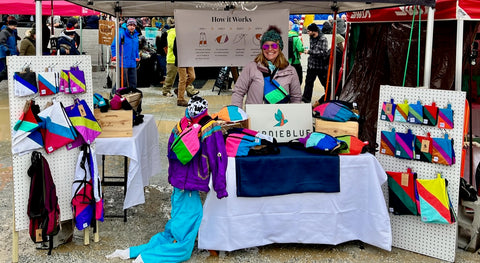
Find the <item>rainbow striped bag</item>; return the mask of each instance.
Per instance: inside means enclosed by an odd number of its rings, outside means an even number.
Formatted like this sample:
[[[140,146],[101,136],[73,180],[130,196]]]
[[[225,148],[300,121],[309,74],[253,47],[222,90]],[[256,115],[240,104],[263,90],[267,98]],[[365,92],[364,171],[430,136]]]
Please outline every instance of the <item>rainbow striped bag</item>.
[[[194,124],[186,128],[182,131],[178,137],[177,136],[171,146],[171,150],[176,154],[178,160],[184,165],[188,163],[197,154],[200,149],[200,143],[199,136],[202,126],[199,124]]]
[[[449,105],[448,103],[447,108],[441,108],[439,109],[438,118],[438,128],[449,129],[453,129],[454,127],[453,115],[453,111],[450,103]]]
[[[394,121],[399,122],[407,122],[409,109],[409,105],[407,100],[405,100],[404,103],[397,104],[396,107],[394,117]]]
[[[448,193],[446,185],[447,185],[446,180],[438,173],[436,179],[417,179],[417,191],[419,198],[421,218],[422,222],[428,223],[451,224],[456,221],[456,217]]]
[[[422,124],[423,122],[423,106],[420,101],[416,101],[418,102],[415,104],[409,104],[408,115],[408,117],[407,122],[415,124]]]

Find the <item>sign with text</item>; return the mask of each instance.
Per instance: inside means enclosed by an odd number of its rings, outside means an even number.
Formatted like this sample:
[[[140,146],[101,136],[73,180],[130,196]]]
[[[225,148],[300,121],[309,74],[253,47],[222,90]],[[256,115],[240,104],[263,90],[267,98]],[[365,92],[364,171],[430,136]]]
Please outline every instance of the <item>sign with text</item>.
[[[246,112],[249,117],[249,128],[270,136],[276,138],[278,142],[285,142],[305,136],[313,131],[312,112],[311,104],[305,104],[246,104]]]
[[[99,36],[98,42],[99,44],[110,45],[111,45],[115,36],[115,22],[113,21],[99,20],[99,21],[98,38]]]
[[[197,10],[175,10],[176,32],[178,52],[178,63],[180,67],[199,66],[207,67],[212,66],[243,66],[254,59],[261,51],[260,46],[260,40],[263,33],[267,30],[270,25],[276,25],[282,32],[282,37],[284,45],[283,51],[288,50],[288,29],[289,9],[281,9],[279,10],[264,10],[251,12],[243,11],[219,11]]]

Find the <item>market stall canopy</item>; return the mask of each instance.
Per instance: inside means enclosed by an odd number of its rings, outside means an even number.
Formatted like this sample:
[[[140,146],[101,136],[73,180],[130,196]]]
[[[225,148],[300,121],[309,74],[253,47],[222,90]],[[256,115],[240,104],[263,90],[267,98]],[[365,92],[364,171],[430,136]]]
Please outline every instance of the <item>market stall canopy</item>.
[[[366,10],[347,12],[347,21],[356,23],[359,22],[381,22],[404,21],[411,21],[414,13],[418,16],[418,8],[414,6],[399,6],[395,7],[372,10]],[[480,5],[478,5],[478,0],[437,0],[435,8],[435,20],[453,20],[457,19],[470,20],[480,20]],[[422,20],[426,21],[428,13],[428,7],[420,7],[422,14]]]
[[[34,0],[2,0],[1,3],[0,14],[32,15],[36,15],[36,5]],[[53,0],[53,15],[66,16],[83,16],[98,15],[99,13],[83,6],[68,2],[64,0]],[[50,0],[46,1],[42,1],[42,14],[48,16],[52,15],[52,4]]]
[[[308,1],[205,1],[190,1],[174,0],[170,1],[136,0],[67,0],[71,2],[105,13],[114,15],[116,7],[120,8],[122,16],[134,16],[138,17],[147,16],[172,16],[175,9],[229,10],[233,9],[251,11],[258,10],[289,9],[291,14],[332,13],[332,6],[338,7],[338,12],[382,8],[403,5],[410,5],[435,6],[435,0],[381,0],[363,1],[359,0],[341,1],[330,1],[326,0]]]

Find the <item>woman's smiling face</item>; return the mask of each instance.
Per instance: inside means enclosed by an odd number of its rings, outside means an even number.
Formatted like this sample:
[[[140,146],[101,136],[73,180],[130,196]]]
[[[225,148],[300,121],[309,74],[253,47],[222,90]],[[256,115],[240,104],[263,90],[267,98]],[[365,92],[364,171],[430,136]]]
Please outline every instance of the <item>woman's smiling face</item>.
[[[279,54],[279,45],[277,42],[269,41],[265,41],[263,45],[262,46],[262,50],[263,54],[267,60],[272,62],[276,59]]]

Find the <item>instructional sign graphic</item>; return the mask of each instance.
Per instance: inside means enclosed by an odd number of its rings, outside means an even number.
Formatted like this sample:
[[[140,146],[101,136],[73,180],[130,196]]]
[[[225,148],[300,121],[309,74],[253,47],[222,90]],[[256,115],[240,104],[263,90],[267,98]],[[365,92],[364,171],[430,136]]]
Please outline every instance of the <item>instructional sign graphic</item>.
[[[267,10],[251,12],[241,11],[216,11],[194,10],[175,10],[176,32],[178,52],[178,63],[180,67],[195,66],[243,66],[254,59],[260,52],[260,40],[263,33],[267,30],[270,25],[275,25],[282,31],[282,35],[284,46],[283,51],[288,50],[288,27],[289,9],[281,9],[279,10]]]

